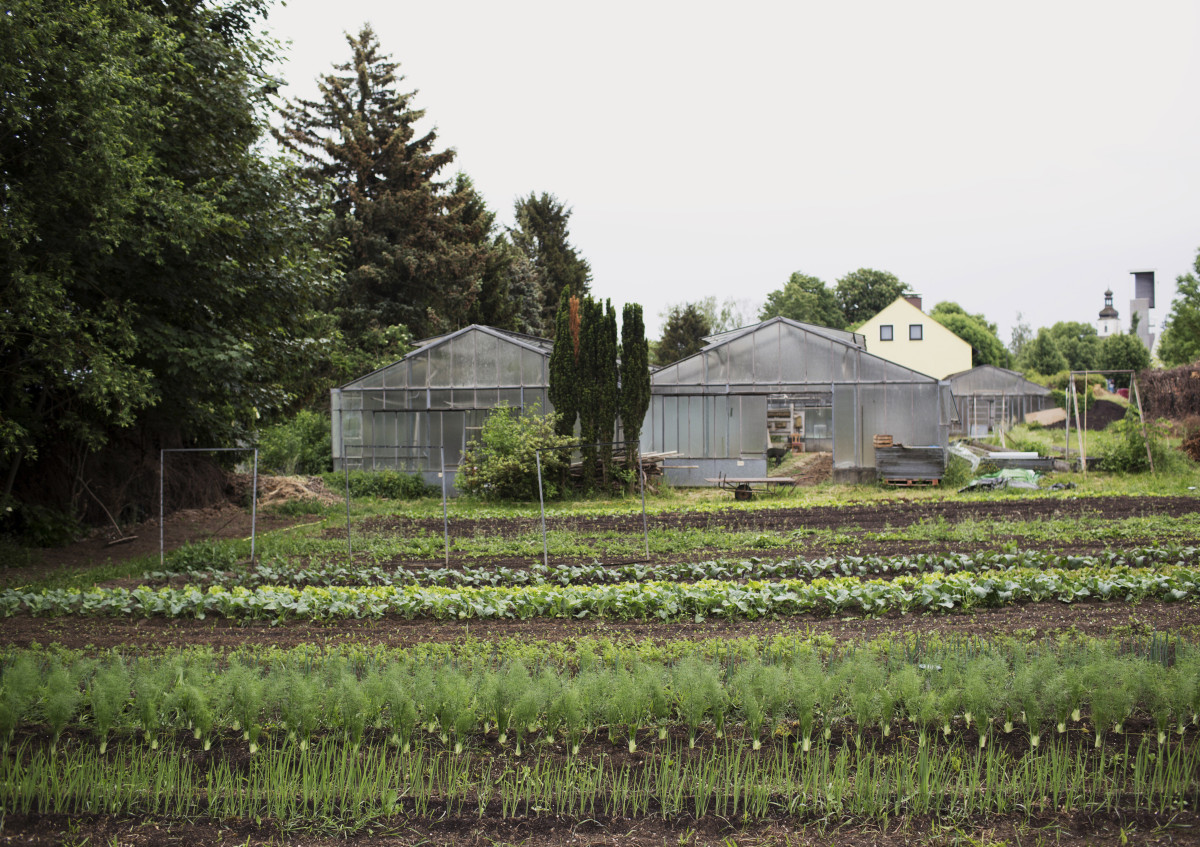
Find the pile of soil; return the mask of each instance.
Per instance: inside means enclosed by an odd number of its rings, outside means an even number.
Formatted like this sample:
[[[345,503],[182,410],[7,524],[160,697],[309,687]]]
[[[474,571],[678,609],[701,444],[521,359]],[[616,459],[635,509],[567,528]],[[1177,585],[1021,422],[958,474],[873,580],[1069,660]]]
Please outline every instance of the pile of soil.
[[[1124,418],[1126,413],[1126,407],[1111,400],[1097,399],[1086,412],[1081,409],[1081,413],[1084,417],[1084,422],[1088,431],[1100,431],[1106,428],[1110,423]],[[1064,429],[1065,421],[1046,426],[1047,429]],[[1072,410],[1071,419],[1072,429],[1077,429],[1077,424]]]

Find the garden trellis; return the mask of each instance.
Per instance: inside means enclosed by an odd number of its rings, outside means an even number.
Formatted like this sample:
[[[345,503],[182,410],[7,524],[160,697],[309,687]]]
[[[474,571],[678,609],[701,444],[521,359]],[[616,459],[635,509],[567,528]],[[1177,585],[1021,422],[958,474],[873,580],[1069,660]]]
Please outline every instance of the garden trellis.
[[[1069,463],[1071,419],[1073,409],[1076,423],[1081,471],[1086,477],[1087,469],[1086,442],[1087,422],[1087,405],[1085,401],[1082,417],[1080,413],[1076,377],[1081,376],[1086,387],[1088,376],[1093,374],[1105,376],[1128,376],[1130,380],[1130,392],[1136,403],[1143,440],[1145,444],[1150,471],[1154,472],[1154,463],[1137,383],[1136,372],[1132,370],[1073,370],[1070,372],[1066,398],[1067,414],[1065,422],[1065,442],[1064,459]]]

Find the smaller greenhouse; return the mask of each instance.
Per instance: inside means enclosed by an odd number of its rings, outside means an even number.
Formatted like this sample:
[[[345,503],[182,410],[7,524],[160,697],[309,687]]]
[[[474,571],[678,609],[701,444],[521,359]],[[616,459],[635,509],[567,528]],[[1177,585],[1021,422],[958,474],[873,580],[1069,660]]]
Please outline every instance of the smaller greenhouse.
[[[1053,405],[1049,389],[1030,381],[1017,372],[992,365],[983,365],[950,375],[945,380],[950,384],[959,412],[959,421],[951,431],[953,435],[973,437],[982,436],[994,431],[999,426],[1007,427],[1023,421],[1026,414],[1043,410]]]
[[[451,483],[467,442],[479,432],[489,411],[501,405],[520,410],[538,404],[542,411],[548,411],[548,360],[553,344],[548,340],[473,324],[455,332],[419,341],[418,348],[398,361],[331,391],[333,464],[335,469],[388,469],[421,473],[428,483],[438,484],[444,446],[447,483]]]
[[[957,413],[948,384],[866,352],[861,335],[775,318],[762,323],[713,337],[699,353],[656,371],[651,378],[651,403],[642,434],[642,449],[676,453],[665,465],[669,478],[677,484],[700,485],[722,473],[732,477],[762,477],[767,473],[767,452],[770,447],[792,447],[833,452],[835,478],[850,481],[875,479],[874,435],[891,435],[896,443],[914,446],[945,446]]]

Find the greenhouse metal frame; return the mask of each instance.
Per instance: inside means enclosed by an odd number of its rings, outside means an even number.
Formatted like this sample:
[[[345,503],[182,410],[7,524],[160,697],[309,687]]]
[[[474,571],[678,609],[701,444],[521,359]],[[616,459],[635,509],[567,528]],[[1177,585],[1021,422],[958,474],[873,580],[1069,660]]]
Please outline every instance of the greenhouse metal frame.
[[[1050,389],[1024,378],[1020,373],[993,365],[982,365],[950,375],[945,378],[950,385],[960,414],[960,421],[951,429],[951,435],[980,436],[990,433],[998,427],[1005,428],[1024,421],[1026,414],[1043,410],[1053,405]]]
[[[441,450],[445,449],[446,482],[451,486],[466,443],[479,432],[489,411],[500,406],[521,410],[538,406],[543,412],[552,411],[548,398],[548,358],[553,345],[549,340],[474,324],[454,332],[420,341],[417,348],[398,361],[330,391],[334,469],[392,469],[408,473],[420,473],[429,484],[440,484]]]
[[[787,429],[800,429],[798,440],[786,442],[806,450],[826,448],[832,452],[836,478],[848,481],[874,480],[874,436],[888,434],[896,444],[945,447],[958,414],[948,383],[866,352],[863,336],[776,317],[759,324],[708,338],[709,344],[698,353],[653,373],[651,405],[642,432],[643,450],[676,453],[664,468],[673,484],[699,485],[716,476],[766,476],[768,446],[780,446],[773,422],[785,408]]]

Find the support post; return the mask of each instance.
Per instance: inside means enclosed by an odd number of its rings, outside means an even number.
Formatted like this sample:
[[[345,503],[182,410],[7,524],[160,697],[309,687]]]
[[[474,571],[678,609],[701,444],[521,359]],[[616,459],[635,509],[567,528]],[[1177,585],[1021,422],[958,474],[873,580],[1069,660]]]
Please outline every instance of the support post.
[[[258,460],[259,456],[258,448],[254,448],[252,483],[252,524],[251,547],[250,560],[252,566],[255,562],[256,540],[257,493]]]
[[[1084,444],[1083,428],[1079,412],[1078,393],[1074,379],[1073,373],[1071,379],[1072,394],[1076,419],[1081,463],[1081,469],[1085,477],[1087,473],[1087,459]]]
[[[445,453],[444,445],[440,448],[441,454],[441,475],[440,473],[443,505],[444,531],[445,547],[445,564],[449,567],[448,518],[446,496],[446,488],[445,465],[444,459]]]
[[[1135,375],[1131,371],[1130,375],[1131,385],[1137,405],[1141,430],[1147,453],[1150,471],[1154,473],[1154,469],[1152,453],[1140,398]]]
[[[543,539],[544,566],[548,568],[548,547],[545,518],[544,498],[542,480],[542,475],[540,457],[541,449],[535,450],[535,457],[537,469],[539,501],[540,506],[541,524]]]
[[[160,449],[160,512],[159,517],[160,539],[160,570],[164,569],[165,560],[164,519],[164,499],[165,477],[164,472],[165,454],[165,450]]]

